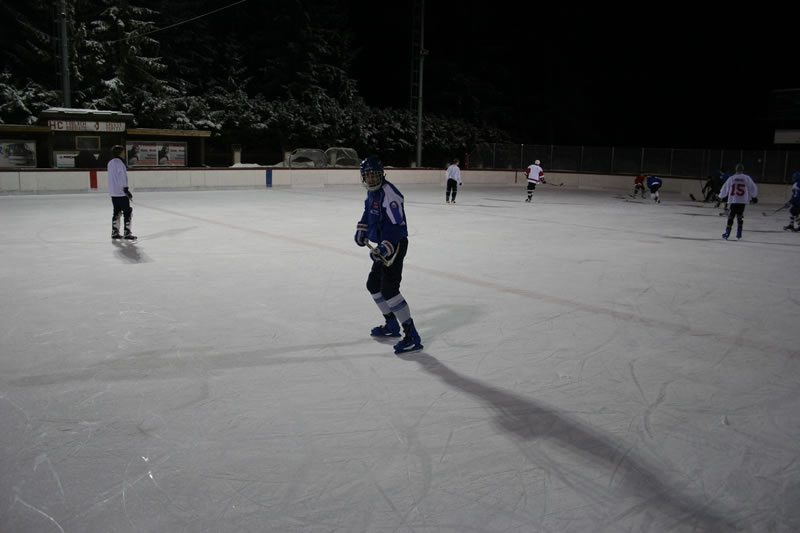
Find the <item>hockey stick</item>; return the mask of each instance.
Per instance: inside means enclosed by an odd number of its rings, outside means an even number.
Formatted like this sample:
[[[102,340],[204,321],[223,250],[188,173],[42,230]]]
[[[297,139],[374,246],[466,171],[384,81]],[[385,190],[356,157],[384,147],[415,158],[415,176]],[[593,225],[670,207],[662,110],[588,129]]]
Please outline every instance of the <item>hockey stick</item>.
[[[564,185],[564,182],[559,183],[555,184],[557,183],[543,182],[546,184],[553,186],[560,187]]]
[[[770,212],[766,211],[763,211],[762,214],[764,216],[772,216],[776,214],[780,211],[786,208],[786,206],[785,205],[775,210]]]
[[[392,265],[397,255],[397,249],[394,254],[388,259],[378,254],[381,258],[381,259],[384,264],[384,266],[388,267]],[[376,248],[371,245],[368,240],[364,243],[372,252],[376,252]],[[377,254],[372,254],[375,255]]]

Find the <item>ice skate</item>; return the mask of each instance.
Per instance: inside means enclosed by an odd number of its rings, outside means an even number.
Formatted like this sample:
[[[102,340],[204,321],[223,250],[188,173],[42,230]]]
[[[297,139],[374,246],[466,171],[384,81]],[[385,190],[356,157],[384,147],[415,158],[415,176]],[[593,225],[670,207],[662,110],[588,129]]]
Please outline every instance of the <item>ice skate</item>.
[[[376,337],[400,337],[400,325],[396,318],[392,316],[393,317],[387,317],[386,324],[372,328],[371,332],[371,336]]]
[[[130,241],[135,241],[139,238],[137,236],[133,235],[130,231],[126,231],[124,237],[125,240]]]
[[[794,225],[790,223],[789,225],[783,227],[784,230],[787,231],[791,231],[795,232],[799,230],[795,229]]]
[[[722,236],[723,239],[728,240],[729,236],[730,236],[730,232],[728,231],[726,231]]]
[[[120,222],[119,217],[115,215],[112,219],[112,231],[111,238],[115,240],[120,239],[123,237],[120,233]]]
[[[737,240],[742,238],[742,228],[741,226],[737,228],[737,232],[736,236]]]
[[[406,336],[401,341],[394,345],[394,350],[395,354],[417,351],[424,348],[419,335],[415,327],[412,318],[402,325]]]

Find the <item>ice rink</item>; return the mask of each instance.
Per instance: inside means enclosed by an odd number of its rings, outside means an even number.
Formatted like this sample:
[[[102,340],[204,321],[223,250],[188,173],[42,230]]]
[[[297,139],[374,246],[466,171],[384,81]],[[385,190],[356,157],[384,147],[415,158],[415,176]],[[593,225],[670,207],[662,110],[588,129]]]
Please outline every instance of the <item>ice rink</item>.
[[[402,186],[411,235],[402,288],[426,349],[399,357],[368,333],[383,320],[364,285],[372,260],[352,240],[366,192],[359,186],[133,193],[136,245],[110,241],[111,202],[104,193],[0,196],[0,530],[4,533],[252,532],[303,533],[800,532],[800,234],[782,232],[789,215],[761,216],[778,205],[749,205],[742,241],[722,241],[725,221],[712,206],[665,194],[660,205],[608,191],[578,191],[541,184],[529,205],[522,187],[473,187],[466,176],[455,205],[445,205],[443,186]]]

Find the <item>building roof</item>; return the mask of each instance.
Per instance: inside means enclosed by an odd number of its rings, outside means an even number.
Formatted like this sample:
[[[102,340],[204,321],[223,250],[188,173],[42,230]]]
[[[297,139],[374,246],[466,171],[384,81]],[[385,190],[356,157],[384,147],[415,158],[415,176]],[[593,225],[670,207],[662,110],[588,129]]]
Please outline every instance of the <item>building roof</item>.
[[[179,129],[164,129],[142,128],[130,128],[127,132],[128,135],[145,136],[154,136],[165,137],[169,136],[176,137],[211,137],[211,132],[207,130],[193,130],[187,129],[183,130]]]
[[[41,112],[38,117],[38,123],[45,123],[49,120],[57,118],[69,118],[75,120],[83,118],[92,120],[107,119],[113,119],[127,122],[134,120],[134,115],[129,113],[125,113],[118,111],[111,111],[90,109],[72,108],[52,107]]]
[[[49,133],[51,129],[47,126],[18,125],[18,124],[0,124],[0,133]]]

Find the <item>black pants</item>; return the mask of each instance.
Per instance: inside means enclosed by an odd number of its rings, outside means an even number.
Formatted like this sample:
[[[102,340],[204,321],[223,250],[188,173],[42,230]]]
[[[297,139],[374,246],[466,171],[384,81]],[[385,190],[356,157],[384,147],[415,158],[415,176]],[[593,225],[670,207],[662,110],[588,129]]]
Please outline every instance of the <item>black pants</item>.
[[[374,294],[380,292],[385,300],[388,300],[400,293],[400,284],[402,279],[403,261],[407,251],[408,245],[408,238],[403,238],[398,244],[395,258],[393,263],[387,267],[381,262],[373,262],[373,264],[366,283],[366,287],[370,294]]]
[[[727,226],[726,228],[729,233],[733,225],[734,218],[736,218],[738,227],[741,228],[743,224],[743,214],[745,210],[746,204],[742,203],[737,203],[733,204],[729,204],[729,212],[727,220]]]
[[[122,213],[124,220],[124,225],[125,233],[130,233],[131,229],[132,215],[132,207],[130,206],[130,202],[127,196],[117,197],[119,196],[112,196],[111,198],[113,207],[112,224],[112,232],[119,233],[119,217]]]
[[[458,188],[458,184],[456,180],[452,179],[448,179],[446,185],[446,201],[450,200],[452,193],[452,200],[455,201]]]

